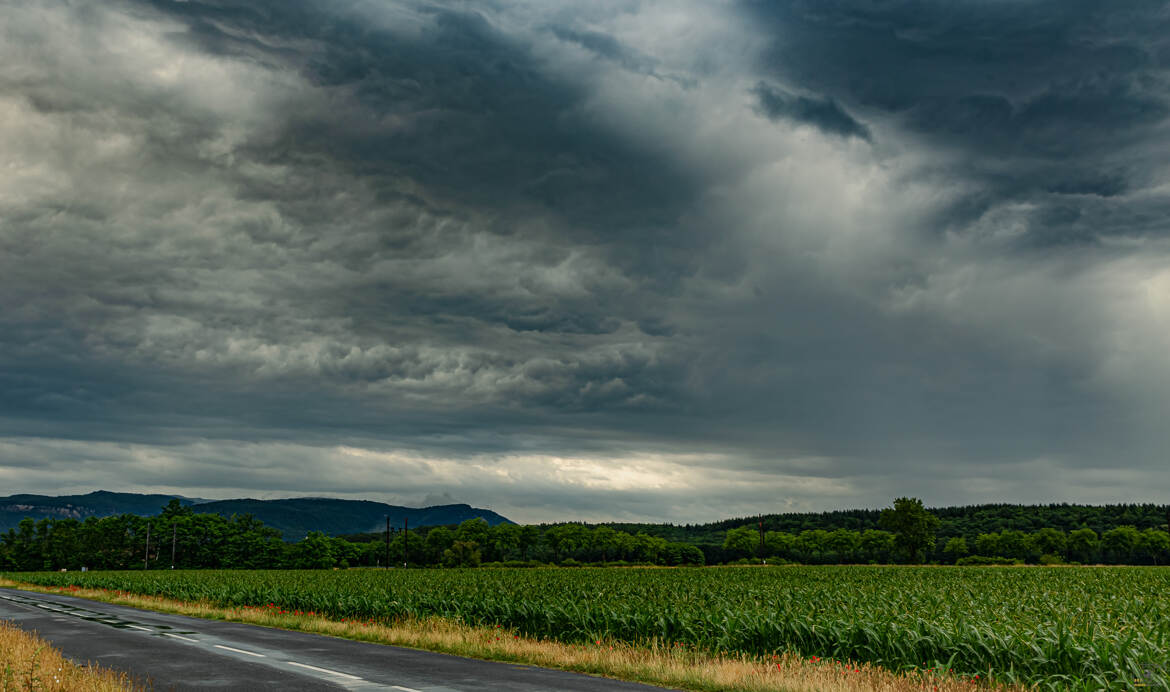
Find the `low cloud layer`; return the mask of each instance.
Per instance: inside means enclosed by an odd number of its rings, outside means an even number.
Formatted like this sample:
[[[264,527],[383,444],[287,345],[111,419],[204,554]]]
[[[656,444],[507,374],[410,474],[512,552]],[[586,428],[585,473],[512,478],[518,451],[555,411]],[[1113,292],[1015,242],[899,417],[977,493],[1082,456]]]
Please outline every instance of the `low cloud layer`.
[[[11,491],[164,490],[213,497],[325,494],[419,504],[437,496],[487,506],[519,521],[608,518],[695,521],[767,511],[885,505],[897,493],[936,503],[1160,500],[1170,488],[1162,471],[1170,405],[1170,15],[1154,6],[958,3],[932,9],[901,2],[588,3],[112,2],[94,6],[44,0],[7,7],[0,45],[0,443],[0,484]]]

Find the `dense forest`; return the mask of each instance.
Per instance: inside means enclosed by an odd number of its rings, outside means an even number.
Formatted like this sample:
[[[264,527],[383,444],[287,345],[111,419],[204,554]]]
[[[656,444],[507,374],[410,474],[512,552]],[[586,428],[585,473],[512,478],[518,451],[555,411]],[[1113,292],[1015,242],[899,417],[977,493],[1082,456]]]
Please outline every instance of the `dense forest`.
[[[1031,532],[1043,528],[1052,528],[1067,532],[1087,526],[1099,534],[1120,526],[1129,525],[1141,529],[1166,527],[1170,506],[1151,504],[1088,505],[1066,504],[1030,505],[987,504],[969,506],[928,508],[941,521],[936,536],[943,541],[956,536],[973,537],[979,534],[1012,530]],[[797,533],[806,530],[827,530],[844,529],[862,531],[881,528],[879,523],[881,510],[854,509],[812,513],[767,514],[759,516],[728,519],[704,524],[639,524],[607,522],[603,525],[629,532],[639,531],[672,540],[701,544],[722,543],[726,530],[764,521],[764,530]]]
[[[953,537],[945,541],[935,539],[927,554],[927,560],[943,564],[1010,564],[1017,563],[1050,564],[1080,563],[1159,565],[1170,564],[1170,535],[1163,529],[1150,528],[1140,531],[1132,526],[1120,526],[1100,534],[1089,528],[1081,528],[1068,533],[1054,528],[1044,528],[1034,532],[1010,530],[977,534],[970,542],[966,537]],[[793,533],[775,531],[765,532],[761,552],[758,530],[750,527],[727,530],[723,547],[725,560],[758,556],[806,564],[855,564],[901,562],[905,560],[896,547],[895,533],[879,530],[853,531],[846,529],[828,531],[817,529]]]
[[[249,515],[224,516],[198,512],[173,500],[158,516],[148,517],[126,514],[101,518],[27,519],[0,537],[0,570],[19,571],[97,569],[242,568],[319,568],[398,565],[474,566],[495,562],[521,566],[550,563],[566,565],[593,562],[669,565],[702,564],[705,556],[697,547],[643,534],[634,535],[605,528],[591,529],[575,524],[543,527],[500,524],[491,527],[483,518],[465,521],[457,526],[426,527],[411,531],[393,530],[387,542],[385,533],[333,538],[315,531],[296,543],[283,542],[279,530],[267,527]]]
[[[1096,506],[1072,504],[1024,505],[1003,504],[988,504],[971,506],[930,508],[929,512],[939,519],[935,543],[928,560],[938,562],[953,562],[954,558],[944,550],[951,539],[961,538],[973,552],[979,535],[1020,532],[1031,534],[1046,528],[1066,534],[1088,527],[1099,537],[1114,529],[1132,527],[1141,533],[1150,529],[1166,531],[1170,506],[1150,504],[1125,504]],[[772,514],[723,520],[714,523],[685,525],[608,523],[604,525],[616,530],[642,532],[669,540],[690,543],[702,547],[710,562],[721,562],[736,559],[735,553],[721,553],[728,530],[744,527],[758,528],[763,521],[763,531],[797,534],[808,531],[834,532],[842,529],[862,535],[870,531],[881,530],[880,520],[881,510],[856,509],[814,513]],[[1012,547],[1005,550],[1014,554],[1003,556],[1024,558],[1023,551]],[[1092,561],[1092,557],[1083,555],[1078,561]],[[982,549],[990,550],[986,538]],[[1019,534],[1010,533],[1009,543]]]
[[[156,517],[127,514],[100,518],[27,519],[0,537],[0,570],[227,568],[319,568],[398,565],[425,566],[628,564],[689,565],[760,561],[815,564],[900,562],[912,559],[899,549],[897,532],[883,528],[882,510],[861,510],[734,519],[713,524],[685,526],[634,524],[587,525],[576,523],[541,525],[490,524],[478,518],[457,525],[333,537],[314,531],[298,542],[284,542],[279,531],[246,514],[223,517],[172,501]],[[1170,535],[1166,527],[1166,507],[1154,505],[1049,506],[986,505],[975,507],[929,509],[933,527],[917,559],[943,564],[1046,563],[1170,564]]]

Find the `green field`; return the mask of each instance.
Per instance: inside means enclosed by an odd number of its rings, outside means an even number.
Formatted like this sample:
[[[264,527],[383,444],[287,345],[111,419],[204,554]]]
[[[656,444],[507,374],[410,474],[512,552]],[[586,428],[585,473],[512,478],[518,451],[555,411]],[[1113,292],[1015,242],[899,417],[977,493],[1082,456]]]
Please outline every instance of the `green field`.
[[[7,576],[34,584],[107,588],[229,606],[269,604],[336,617],[392,619],[407,616],[444,616],[475,624],[501,624],[531,636],[578,642],[609,638],[631,642],[678,642],[709,650],[763,655],[792,650],[803,655],[872,662],[895,670],[940,666],[959,674],[1038,684],[1049,689],[1170,688],[1170,569],[1131,567],[1042,568],[808,567],[673,569],[622,569],[255,571],[39,573]]]

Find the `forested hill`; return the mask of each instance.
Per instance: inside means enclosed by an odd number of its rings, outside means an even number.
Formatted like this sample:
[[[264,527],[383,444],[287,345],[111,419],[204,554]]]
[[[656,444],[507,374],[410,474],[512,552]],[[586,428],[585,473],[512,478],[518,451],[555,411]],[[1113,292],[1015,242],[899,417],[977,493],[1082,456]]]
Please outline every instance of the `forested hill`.
[[[368,501],[358,501],[323,498],[297,498],[278,500],[260,500],[244,499],[217,501],[198,505],[195,510],[202,513],[215,513],[225,516],[251,514],[268,526],[281,530],[286,539],[299,539],[311,531],[320,531],[328,535],[351,534],[384,530],[386,517],[389,516],[392,526],[401,530],[405,520],[412,527],[454,525],[470,519],[482,518],[491,526],[513,522],[491,510],[475,508],[465,504],[446,505],[421,508],[409,508]]]
[[[1069,504],[1032,505],[986,504],[969,506],[929,508],[930,512],[939,518],[941,523],[936,535],[941,543],[953,536],[967,536],[1011,530],[1031,532],[1048,527],[1068,532],[1083,527],[1091,528],[1099,534],[1120,526],[1131,525],[1141,530],[1166,526],[1169,506],[1152,504],[1087,505]],[[762,517],[744,517],[703,524],[684,525],[611,523],[605,524],[615,529],[632,533],[643,532],[670,540],[701,544],[721,544],[728,529],[749,525],[755,527],[762,518],[765,530],[797,533],[806,530],[828,530],[845,529],[859,531],[881,528],[878,523],[881,510],[856,509],[816,513],[767,514]]]
[[[100,490],[82,495],[56,496],[21,494],[0,498],[0,532],[17,526],[24,517],[36,519],[74,519],[83,520],[89,516],[102,517],[123,514],[132,514],[142,516],[157,514],[171,499],[178,499],[183,506],[189,506],[203,500],[160,494],[119,493]]]
[[[490,525],[513,522],[493,511],[459,504],[419,508],[402,507],[375,502],[321,498],[303,498],[272,500],[241,499],[212,501],[166,495],[152,495],[98,491],[89,494],[69,496],[17,495],[0,498],[0,531],[17,527],[22,518],[79,519],[127,514],[149,516],[157,514],[171,499],[178,499],[183,506],[192,506],[197,512],[218,514],[225,516],[251,514],[267,526],[279,529],[287,540],[299,540],[312,530],[332,535],[357,533],[383,529],[387,515],[395,527],[401,528],[405,519],[413,527],[458,524],[468,519],[483,518]]]

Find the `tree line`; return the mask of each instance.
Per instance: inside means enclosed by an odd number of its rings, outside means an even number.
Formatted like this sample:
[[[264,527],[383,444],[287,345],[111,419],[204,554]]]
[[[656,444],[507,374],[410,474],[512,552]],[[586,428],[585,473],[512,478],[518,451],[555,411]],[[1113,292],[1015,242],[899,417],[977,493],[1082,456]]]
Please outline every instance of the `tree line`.
[[[1100,533],[1086,526],[1067,531],[1052,527],[1044,527],[1030,532],[1014,529],[980,533],[970,536],[952,536],[943,541],[938,538],[941,521],[915,498],[897,498],[893,507],[879,511],[878,522],[884,529],[851,530],[842,528],[833,530],[813,529],[797,532],[765,531],[762,519],[754,526],[743,526],[726,530],[723,549],[743,560],[758,558],[814,564],[887,563],[893,562],[918,563],[928,561],[964,564],[1027,563],[1052,564],[1069,563],[1157,565],[1170,564],[1170,533],[1163,527],[1140,529],[1132,525],[1117,526]]]
[[[969,542],[982,533],[996,533],[1008,530],[1034,532],[1042,528],[1053,528],[1067,533],[1082,528],[1091,528],[1099,535],[1122,526],[1132,526],[1139,530],[1165,528],[1170,506],[1149,503],[1141,504],[1085,505],[1062,503],[1041,505],[992,504],[930,508],[929,512],[939,519],[936,534],[938,541],[930,560],[943,560],[942,548],[951,537],[964,537]],[[880,530],[881,509],[853,509],[821,512],[772,514],[736,518],[701,524],[646,524],[604,523],[613,528],[633,533],[643,532],[671,540],[712,547],[713,552],[722,545],[727,530],[748,525],[756,527],[761,520],[766,531],[780,531],[797,534],[803,531],[848,529],[853,531]]]
[[[390,565],[469,567],[493,563],[521,566],[551,563],[563,565],[606,563],[611,564],[694,565],[704,563],[704,554],[698,547],[651,536],[574,524],[549,526],[489,525],[480,518],[454,526],[424,527],[410,532],[395,530],[389,535],[375,533],[343,538],[312,532],[296,543],[282,540],[280,532],[247,515],[199,514],[173,500],[157,516],[145,517],[130,514],[88,519],[25,519],[0,538],[0,571],[22,571],[98,569],[310,569],[340,567],[384,567]]]
[[[998,562],[1044,564],[1072,563],[1097,564],[1170,565],[1170,534],[1161,529],[1140,530],[1124,525],[1099,534],[1088,527],[1067,532],[1047,527],[1031,533],[1013,530],[979,534],[970,540],[965,537],[954,537],[939,545],[941,559],[932,561],[946,563],[976,564]],[[818,529],[794,533],[770,531],[765,533],[763,553],[759,549],[759,534],[755,527],[749,526],[728,530],[723,547],[729,560],[751,560],[759,556],[774,562],[780,560],[807,564],[854,564],[916,562],[897,550],[895,533],[880,530],[853,531],[844,529],[829,531]]]
[[[764,519],[722,530],[719,543],[699,544],[613,528],[572,523],[551,525],[488,524],[480,519],[449,526],[335,537],[312,531],[298,542],[286,542],[279,531],[248,515],[201,514],[173,499],[157,516],[120,515],[101,518],[26,520],[0,537],[0,570],[19,571],[98,569],[195,569],[304,569],[392,565],[464,567],[495,564],[512,566],[601,564],[694,565],[765,561],[814,564],[919,563],[924,562],[972,564],[1007,562],[1049,563],[1170,564],[1170,535],[1163,527],[1116,526],[1100,532],[1085,525],[1068,530],[1047,526],[1030,531],[1011,529],[945,536],[941,520],[915,498],[898,498],[891,507],[877,512],[876,528],[771,530]]]

